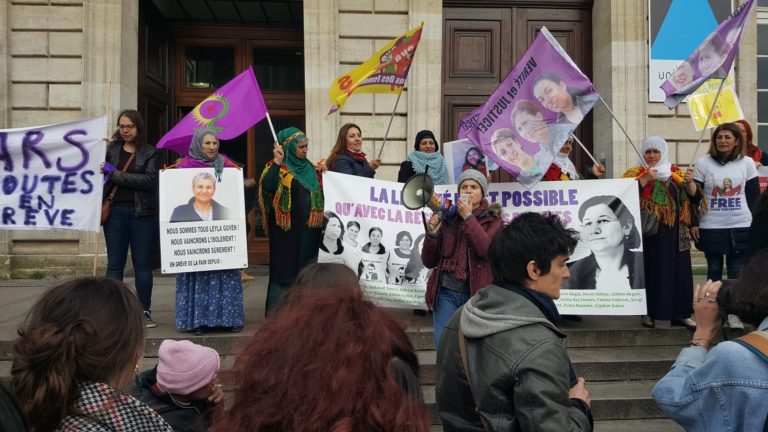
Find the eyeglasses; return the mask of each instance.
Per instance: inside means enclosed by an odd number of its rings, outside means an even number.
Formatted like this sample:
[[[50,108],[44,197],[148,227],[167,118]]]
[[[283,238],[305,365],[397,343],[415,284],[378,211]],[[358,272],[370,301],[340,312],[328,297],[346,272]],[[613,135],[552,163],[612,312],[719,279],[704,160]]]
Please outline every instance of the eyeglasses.
[[[136,128],[136,126],[132,124],[126,125],[118,124],[117,126],[119,130],[132,130]]]
[[[609,223],[618,221],[618,219],[605,216],[606,217],[598,217],[598,218],[595,222],[591,221],[587,221],[582,224],[583,228],[587,229],[592,228],[594,224],[598,227],[602,227],[607,224]]]

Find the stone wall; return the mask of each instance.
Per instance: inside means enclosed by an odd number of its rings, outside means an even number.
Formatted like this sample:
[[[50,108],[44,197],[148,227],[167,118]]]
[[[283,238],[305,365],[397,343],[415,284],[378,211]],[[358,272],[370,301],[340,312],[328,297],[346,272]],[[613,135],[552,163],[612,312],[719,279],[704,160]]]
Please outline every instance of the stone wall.
[[[3,95],[0,99],[0,128],[23,127],[70,121],[110,113],[110,124],[114,123],[114,117],[122,108],[135,108],[137,97],[137,56],[138,2],[133,0],[12,0],[0,3],[0,41],[0,87]],[[57,230],[44,231],[0,231],[0,278],[8,278],[91,274],[94,270],[94,253],[99,257],[96,273],[103,273],[105,258],[102,234]]]
[[[336,140],[338,130],[343,123],[353,122],[361,127],[364,139],[363,151],[371,155],[378,155],[397,96],[384,94],[354,94],[338,114],[324,116],[330,107],[328,87],[337,76],[358,66],[395,37],[424,21],[425,25],[420,43],[407,81],[406,90],[400,98],[382,155],[383,165],[378,171],[377,178],[395,181],[399,165],[412,148],[412,140],[420,129],[432,129],[439,137],[440,125],[440,99],[442,48],[442,2],[429,0],[341,0],[337,1],[309,0],[304,2],[305,48],[305,68],[312,73],[305,74],[305,83],[307,114],[307,133],[311,143],[310,158],[317,159],[327,156]]]

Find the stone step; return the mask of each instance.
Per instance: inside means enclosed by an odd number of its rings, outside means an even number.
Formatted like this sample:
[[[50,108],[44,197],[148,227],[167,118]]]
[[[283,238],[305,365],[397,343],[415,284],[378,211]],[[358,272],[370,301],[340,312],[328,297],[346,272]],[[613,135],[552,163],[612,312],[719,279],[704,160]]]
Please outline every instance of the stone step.
[[[611,420],[595,421],[594,428],[594,432],[646,432],[650,431],[655,432],[684,432],[684,429],[671,420],[665,419],[646,419],[642,420]],[[442,426],[434,423],[431,427],[431,432],[443,432]]]
[[[593,417],[597,421],[630,420],[665,419],[665,416],[652,399],[651,391],[656,382],[655,380],[644,380],[642,381],[607,382],[587,382],[587,388],[590,392],[592,404]],[[435,385],[424,385],[423,390],[426,404],[429,410],[431,419],[434,425],[440,423],[439,415],[435,403]],[[644,430],[657,431],[653,427]]]
[[[584,377],[588,382],[602,381],[648,380],[661,378],[670,369],[682,346],[648,346],[646,347],[616,347],[594,348],[569,348],[568,352],[577,374]],[[421,351],[417,353],[420,365],[421,384],[435,384],[437,375],[435,351]]]

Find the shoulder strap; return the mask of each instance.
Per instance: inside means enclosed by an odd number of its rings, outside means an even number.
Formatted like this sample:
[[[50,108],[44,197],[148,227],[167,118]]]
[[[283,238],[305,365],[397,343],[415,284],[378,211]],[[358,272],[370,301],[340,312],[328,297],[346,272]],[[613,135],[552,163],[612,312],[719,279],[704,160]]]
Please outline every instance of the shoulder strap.
[[[126,171],[127,169],[133,161],[138,150],[138,149],[132,153],[128,160],[125,164],[120,171]],[[105,201],[112,201],[119,187],[118,185],[115,185],[111,192]]]
[[[459,324],[459,333],[458,331],[460,353],[465,374],[472,396],[473,401],[475,400],[473,391],[471,381],[468,374],[469,369],[468,364],[466,348],[465,339],[463,331]],[[492,429],[488,421],[479,411],[475,402],[475,411],[480,419],[482,424],[484,428],[487,432],[492,432]]]
[[[734,341],[745,347],[762,359],[768,362],[768,332],[760,331],[754,331],[736,339]]]

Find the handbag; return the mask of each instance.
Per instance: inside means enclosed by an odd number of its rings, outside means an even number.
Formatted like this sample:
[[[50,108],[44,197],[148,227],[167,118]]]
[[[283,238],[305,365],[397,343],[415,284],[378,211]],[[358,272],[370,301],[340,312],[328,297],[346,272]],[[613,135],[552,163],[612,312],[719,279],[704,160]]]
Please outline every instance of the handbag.
[[[101,225],[105,224],[109,217],[111,209],[111,205],[115,195],[119,187],[118,185],[115,185],[107,198],[103,201],[102,205],[101,216]],[[135,157],[135,152],[134,152],[120,171],[124,172],[133,161]]]

